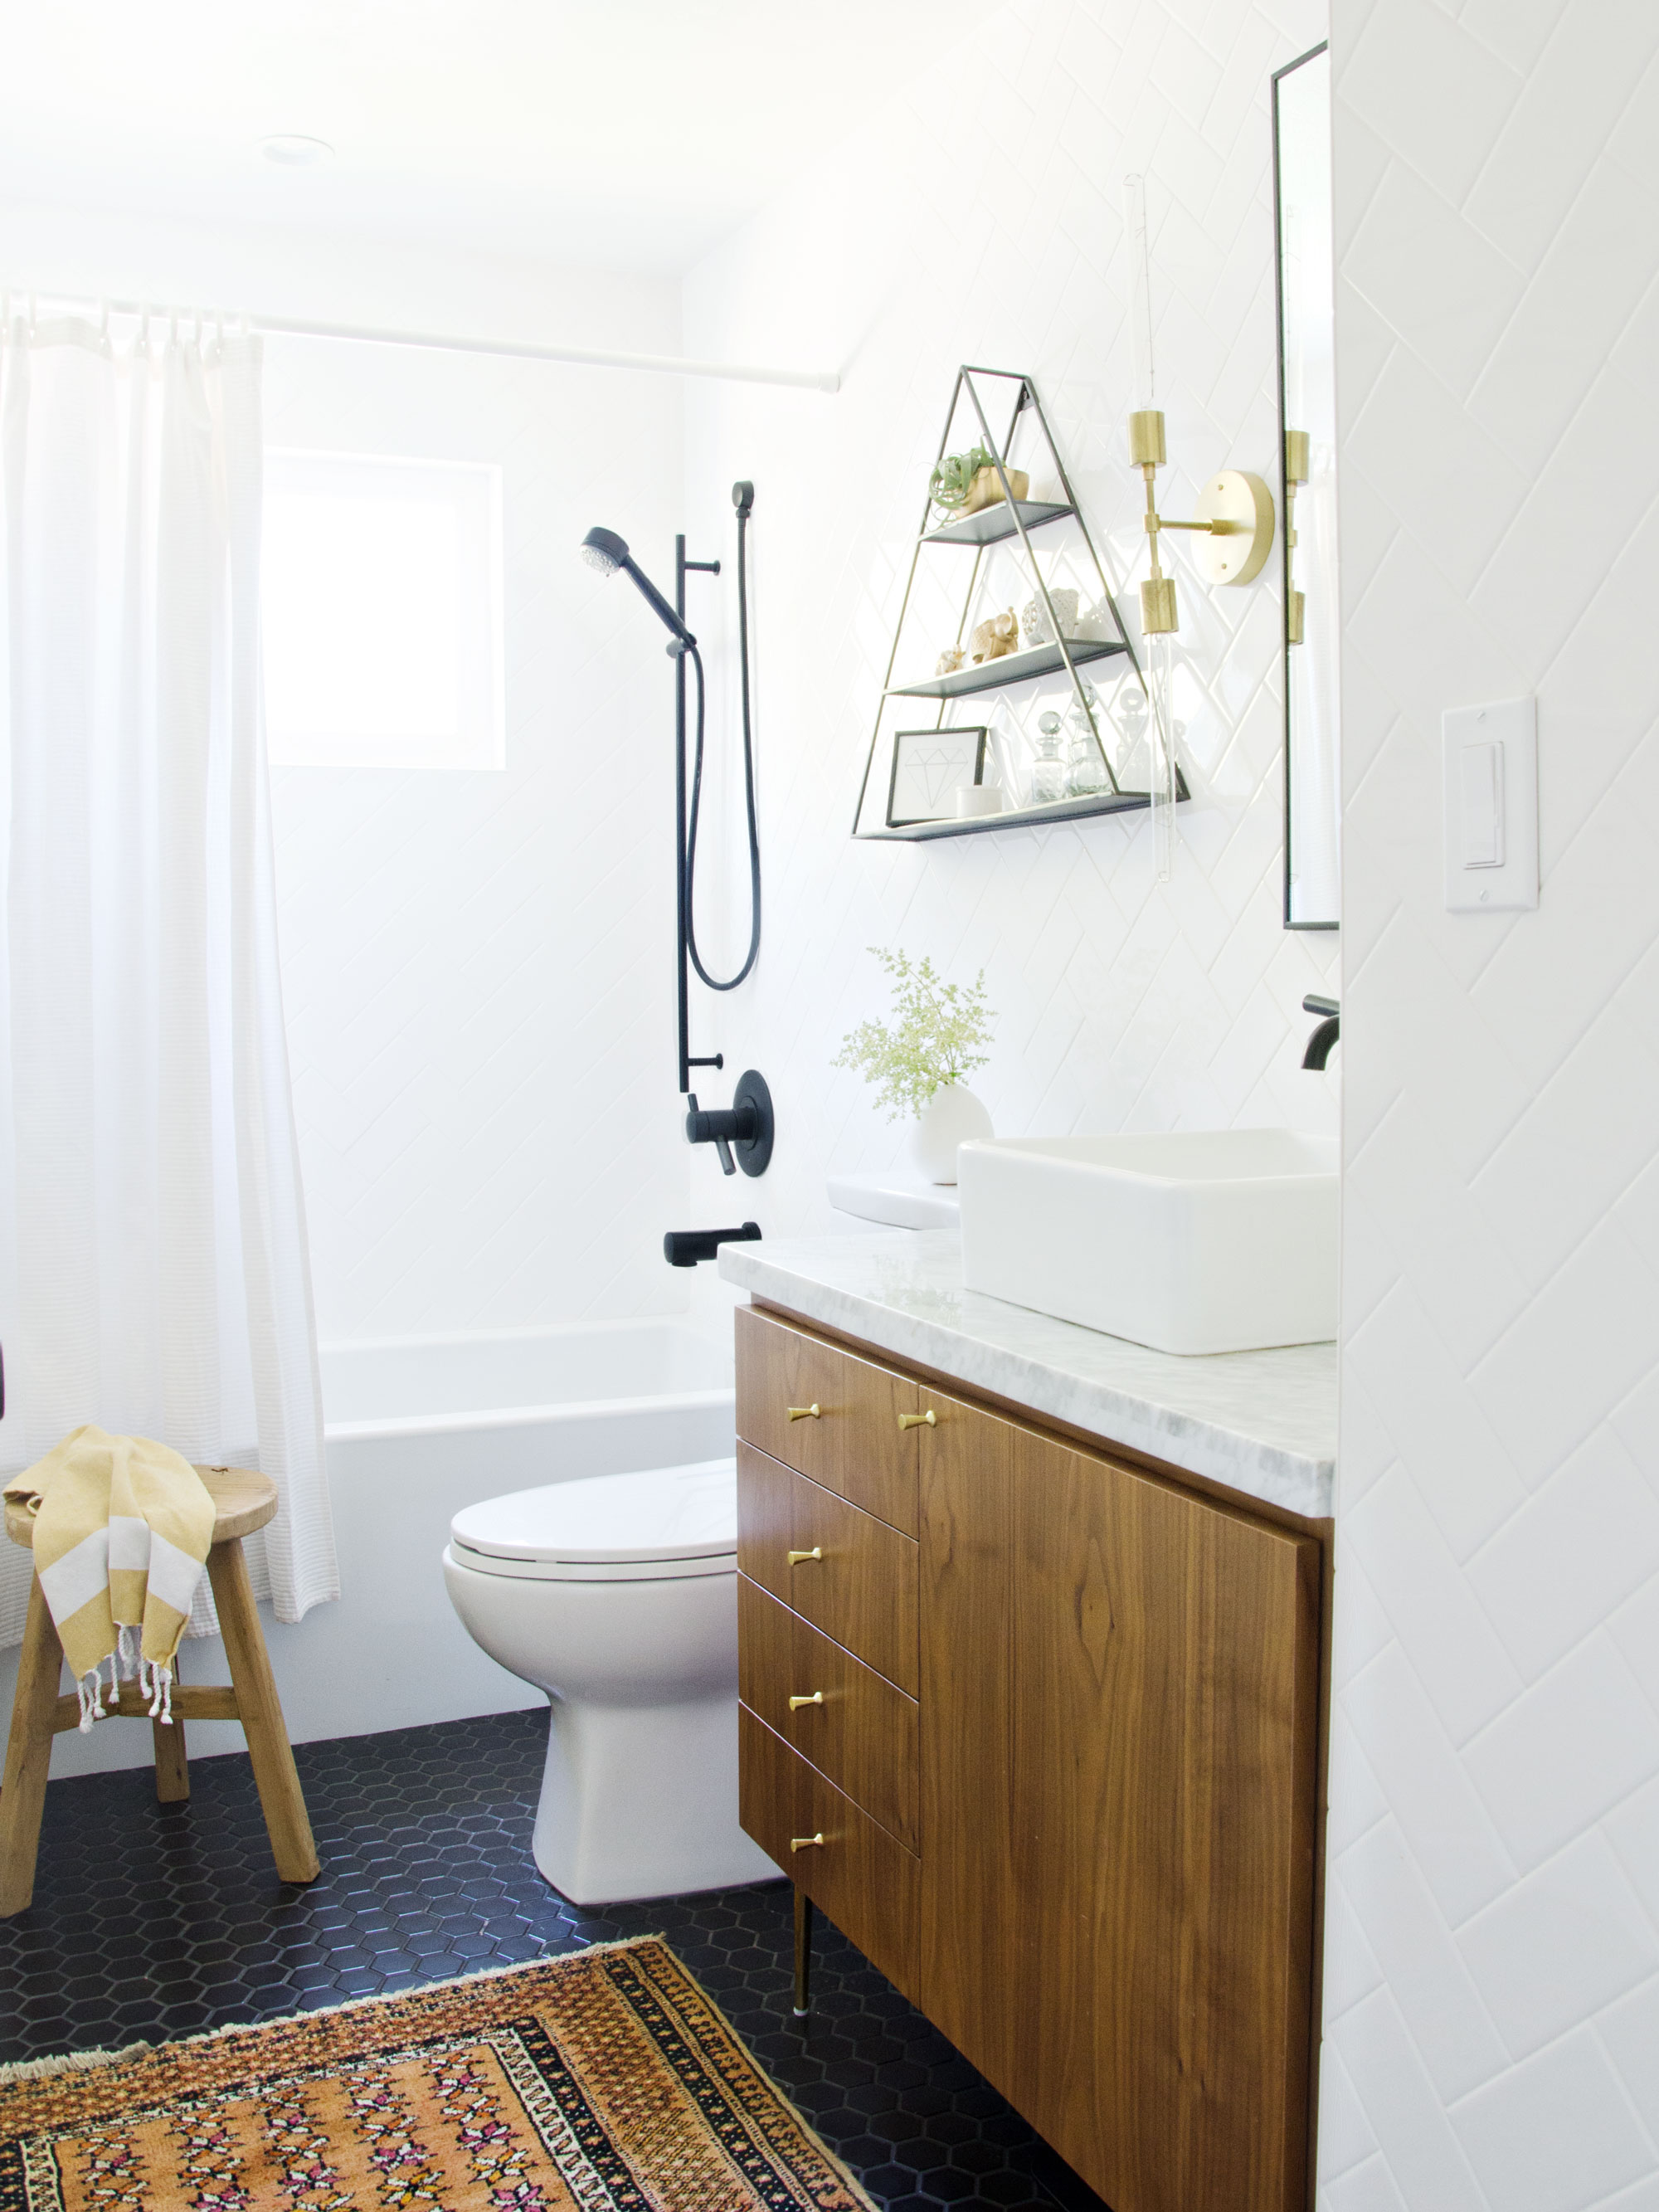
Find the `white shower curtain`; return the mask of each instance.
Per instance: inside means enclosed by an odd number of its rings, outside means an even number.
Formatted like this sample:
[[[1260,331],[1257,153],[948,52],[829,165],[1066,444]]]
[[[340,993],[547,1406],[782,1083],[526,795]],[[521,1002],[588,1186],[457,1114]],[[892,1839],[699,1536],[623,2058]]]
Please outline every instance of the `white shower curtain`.
[[[283,1620],[337,1593],[305,1229],[281,1001],[268,787],[261,718],[258,597],[262,456],[258,341],[163,326],[118,342],[91,323],[16,321],[0,334],[0,496],[6,805],[6,956],[0,966],[0,1328],[9,1385],[0,1465],[21,1468],[83,1420],[158,1437],[198,1462],[257,1464],[276,1482],[281,1509],[250,1562]],[[27,1556],[0,1544],[0,1643],[20,1633]]]

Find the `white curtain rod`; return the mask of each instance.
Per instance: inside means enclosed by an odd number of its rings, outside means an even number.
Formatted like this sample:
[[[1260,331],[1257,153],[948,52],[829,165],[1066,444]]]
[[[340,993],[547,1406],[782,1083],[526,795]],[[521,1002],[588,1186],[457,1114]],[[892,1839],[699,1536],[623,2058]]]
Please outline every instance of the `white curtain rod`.
[[[842,383],[838,374],[703,361],[683,357],[451,336],[443,334],[235,314],[120,301],[70,302],[54,294],[51,300],[121,313],[236,323],[259,333],[400,346],[600,368],[614,368],[837,392]]]

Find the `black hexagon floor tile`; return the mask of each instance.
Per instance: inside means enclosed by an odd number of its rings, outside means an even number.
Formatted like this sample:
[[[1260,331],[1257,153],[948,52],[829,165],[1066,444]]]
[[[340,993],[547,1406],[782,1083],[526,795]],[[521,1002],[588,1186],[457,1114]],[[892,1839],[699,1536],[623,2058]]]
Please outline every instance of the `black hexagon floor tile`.
[[[49,1788],[35,1898],[29,1911],[0,1923],[0,2062],[198,2033],[576,1949],[591,1942],[660,1931],[702,1981],[763,2064],[886,2211],[1098,2212],[1101,2203],[839,1931],[818,1921],[811,2017],[793,2018],[791,1891],[783,1881],[593,1910],[574,1907],[542,1881],[529,1852],[547,1735],[545,1716],[522,1712],[300,1747],[295,1751],[324,1870],[307,1889],[276,1881],[246,1756],[197,1761],[187,1805],[158,1806],[147,1769],[58,1781]]]

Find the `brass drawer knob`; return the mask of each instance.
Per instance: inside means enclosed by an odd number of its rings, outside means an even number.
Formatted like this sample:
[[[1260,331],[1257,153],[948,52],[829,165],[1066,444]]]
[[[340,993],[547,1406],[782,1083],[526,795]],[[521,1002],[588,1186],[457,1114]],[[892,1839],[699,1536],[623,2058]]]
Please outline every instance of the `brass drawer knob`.
[[[793,1838],[790,1838],[790,1849],[793,1854],[805,1848],[823,1846],[824,1839],[823,1832],[820,1832],[810,1837]]]
[[[788,1699],[788,1707],[792,1712],[800,1708],[809,1706],[821,1706],[823,1703],[823,1694],[820,1690],[808,1695],[791,1695]]]
[[[792,1423],[799,1419],[809,1418],[817,1419],[821,1418],[821,1407],[816,1401],[806,1407],[787,1407],[786,1410],[787,1420]]]
[[[816,1546],[809,1550],[790,1550],[787,1552],[787,1562],[789,1567],[793,1568],[799,1564],[810,1561],[820,1561],[823,1557],[822,1547]]]
[[[919,1425],[937,1426],[937,1417],[934,1410],[929,1409],[924,1412],[913,1413],[901,1413],[898,1417],[898,1425],[901,1432]]]

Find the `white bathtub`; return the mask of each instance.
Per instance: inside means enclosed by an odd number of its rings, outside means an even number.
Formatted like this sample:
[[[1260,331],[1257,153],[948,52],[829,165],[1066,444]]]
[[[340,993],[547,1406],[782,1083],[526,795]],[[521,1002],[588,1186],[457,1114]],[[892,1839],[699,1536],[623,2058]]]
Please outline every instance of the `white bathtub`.
[[[644,1320],[440,1339],[409,1339],[324,1346],[321,1363],[329,1470],[333,1486],[388,1480],[403,1486],[431,1479],[454,1493],[446,1517],[465,1503],[514,1487],[718,1456],[733,1449],[732,1355],[672,1320]]]

